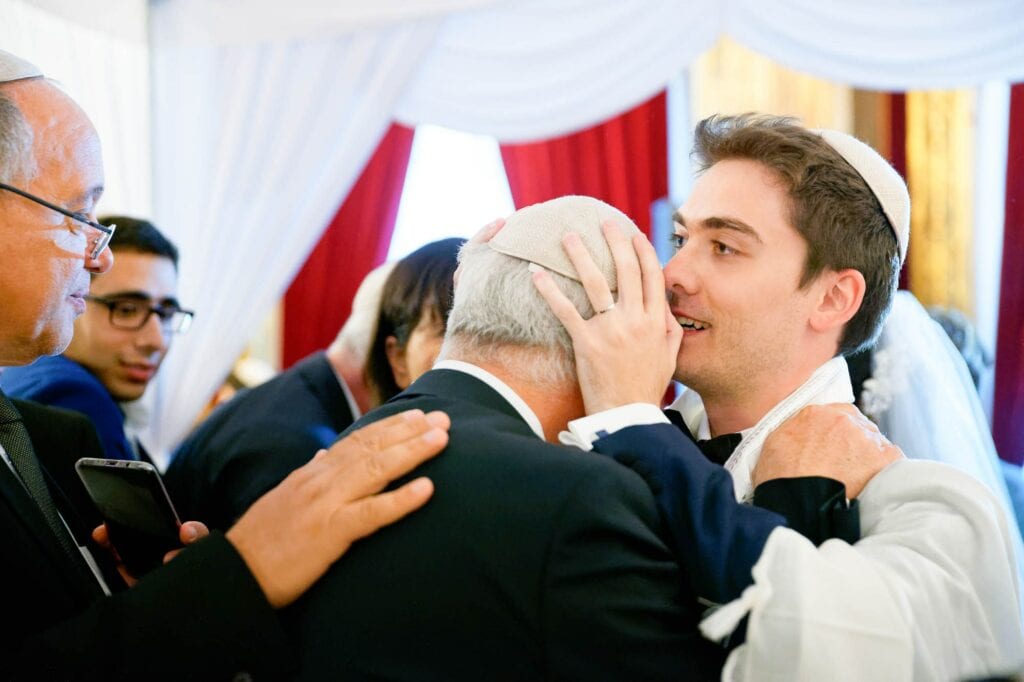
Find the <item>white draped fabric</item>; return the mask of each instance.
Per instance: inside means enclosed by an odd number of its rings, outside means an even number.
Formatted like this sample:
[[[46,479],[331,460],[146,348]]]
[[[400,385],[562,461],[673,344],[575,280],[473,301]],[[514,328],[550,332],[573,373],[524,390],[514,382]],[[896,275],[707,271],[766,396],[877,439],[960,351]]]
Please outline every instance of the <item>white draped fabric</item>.
[[[198,312],[189,335],[177,339],[155,388],[151,433],[147,443],[160,453],[187,433],[194,418],[305,259],[388,126],[395,103],[436,34],[436,22],[425,20],[330,41],[221,47],[169,46],[160,30],[154,35],[155,188],[155,220],[177,244],[181,252],[179,299]],[[161,12],[154,7],[157,26]]]
[[[423,19],[440,18],[511,0],[374,0],[370,2],[359,0],[290,0],[285,6],[278,0],[163,0],[153,3],[154,29],[162,33],[162,39],[178,45],[208,46],[251,45],[263,42],[296,42],[338,37],[360,31],[390,27]]]
[[[657,92],[724,33],[787,66],[843,83],[879,90],[962,87],[988,80],[1024,80],[1024,4],[1017,0],[917,0],[913,2],[830,0],[782,0],[768,4],[754,0],[521,0],[481,11],[450,16],[431,54],[396,112],[399,119],[410,124],[428,122],[495,136],[509,142],[547,137],[583,128],[622,111]]]
[[[117,0],[122,24],[113,23],[105,30],[65,17],[62,8],[69,5],[50,0],[45,9],[21,0],[0,0],[0,48],[33,62],[63,87],[87,113],[96,126],[103,144],[106,178],[106,190],[101,207],[103,211],[147,215],[151,209],[150,180],[150,88],[148,48],[145,42],[145,0]],[[97,5],[94,0],[75,5]]]
[[[417,78],[412,82],[395,115],[407,124],[429,122],[452,128],[491,135],[506,143],[528,141],[569,133],[614,116],[659,92],[699,54],[713,45],[719,36],[720,18],[717,3],[681,2],[677,0],[524,0],[481,11],[450,16]]]
[[[740,597],[706,618],[700,628],[714,640],[732,631],[749,613],[745,642],[730,654],[721,678],[725,682],[752,680],[806,681],[827,680],[858,682],[862,680],[919,681],[981,679],[1020,669],[1024,656],[1024,644],[1011,533],[999,501],[981,483],[951,467],[934,462],[906,460],[893,463],[870,481],[859,497],[863,539],[854,545],[831,539],[816,549],[807,539],[786,527],[774,530],[753,570],[754,582]]]
[[[727,3],[728,13],[723,30],[743,44],[791,68],[850,85],[876,90],[944,89],[975,85],[986,80],[1024,80],[1024,4],[1019,0],[904,0],[785,0],[768,4],[755,0],[733,0]]]
[[[955,345],[910,292],[899,291],[873,353],[872,377],[865,382],[860,403],[863,411],[876,422],[884,435],[901,448],[909,458],[942,462],[967,473],[987,486],[1003,508],[1014,551],[1018,558],[1017,571],[1019,585],[1024,586],[1024,542],[989,426],[967,366]]]
[[[994,80],[1024,80],[1024,13],[1020,0],[916,0],[900,3],[878,0],[779,0],[770,6],[748,0],[382,0],[372,3],[316,0],[164,0],[150,3],[153,110],[154,217],[182,249],[182,299],[200,312],[192,334],[179,340],[161,376],[154,419],[161,429],[147,443],[164,452],[188,430],[192,418],[306,256],[390,121],[433,123],[513,141],[537,139],[584,128],[624,110],[658,91],[724,33],[788,66],[842,82],[878,89],[964,86]],[[146,130],[132,127],[148,118],[119,108],[96,117],[107,146],[111,199],[104,208],[144,212],[145,202],[114,200],[119,192],[148,185]],[[2,47],[35,59],[51,74],[61,79],[90,63],[76,58],[82,40],[47,42],[66,62],[60,65],[8,38],[10,7],[24,13],[25,0],[0,0]],[[123,92],[145,75],[146,52],[89,68],[95,78],[120,77],[121,82],[95,82],[95,93]],[[137,75],[110,76],[114,62],[135,65]],[[117,41],[101,39],[83,42],[102,52]],[[67,0],[35,0],[50,6]],[[122,140],[130,151],[114,151]]]

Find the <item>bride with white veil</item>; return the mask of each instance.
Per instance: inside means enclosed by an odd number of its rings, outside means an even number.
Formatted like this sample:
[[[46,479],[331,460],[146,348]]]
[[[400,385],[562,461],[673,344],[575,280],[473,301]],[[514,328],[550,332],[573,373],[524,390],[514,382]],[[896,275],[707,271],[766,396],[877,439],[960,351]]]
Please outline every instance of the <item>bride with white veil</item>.
[[[939,324],[935,322],[912,294],[901,290],[894,299],[893,307],[873,352],[872,375],[865,381],[860,403],[861,410],[879,425],[880,430],[910,458],[943,462],[971,474],[990,488],[1003,504],[1010,533],[1014,540],[1020,585],[1024,586],[1024,546],[1021,533],[988,424],[969,370],[960,353]]]

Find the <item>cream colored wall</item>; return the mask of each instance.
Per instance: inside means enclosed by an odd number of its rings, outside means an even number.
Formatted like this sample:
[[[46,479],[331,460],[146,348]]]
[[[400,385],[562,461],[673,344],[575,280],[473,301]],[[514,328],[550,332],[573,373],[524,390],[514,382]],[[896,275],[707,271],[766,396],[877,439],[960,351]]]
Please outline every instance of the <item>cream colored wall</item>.
[[[727,38],[723,38],[695,62],[691,70],[691,104],[695,122],[714,113],[732,114],[753,111],[798,117],[806,125],[813,127],[825,127],[852,132],[854,103],[853,89],[788,69],[750,50]]]
[[[973,209],[975,92],[971,90],[912,92],[907,95],[907,159],[909,183],[912,200],[910,265],[910,288],[923,304],[956,308],[973,317]]]

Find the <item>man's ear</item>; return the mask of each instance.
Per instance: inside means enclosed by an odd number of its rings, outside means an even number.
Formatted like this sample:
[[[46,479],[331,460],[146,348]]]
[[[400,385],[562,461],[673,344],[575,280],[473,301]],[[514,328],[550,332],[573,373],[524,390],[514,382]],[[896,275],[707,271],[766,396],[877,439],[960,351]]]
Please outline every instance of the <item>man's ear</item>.
[[[814,331],[825,332],[842,328],[860,309],[866,290],[866,284],[862,273],[854,269],[846,269],[839,271],[827,271],[820,276],[818,301],[809,321]]]
[[[396,385],[403,390],[411,384],[406,358],[405,348],[399,345],[396,336],[388,336],[385,341],[385,351]]]

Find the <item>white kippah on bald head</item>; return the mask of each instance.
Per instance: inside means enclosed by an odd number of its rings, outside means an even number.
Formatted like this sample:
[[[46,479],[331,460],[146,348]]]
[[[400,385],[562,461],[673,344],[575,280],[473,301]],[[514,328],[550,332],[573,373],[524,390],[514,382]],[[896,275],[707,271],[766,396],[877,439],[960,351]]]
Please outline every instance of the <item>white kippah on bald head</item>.
[[[10,53],[0,50],[0,84],[13,81],[43,76],[42,71],[33,64]]]
[[[641,232],[630,218],[617,209],[595,198],[583,196],[566,196],[522,208],[509,216],[505,225],[489,243],[490,247],[497,252],[535,264],[579,282],[579,276],[561,245],[562,237],[571,232],[577,232],[613,292],[618,288],[615,265],[609,248],[601,230],[601,224],[606,221],[614,221],[625,236],[629,238]]]
[[[854,168],[865,181],[879,202],[893,230],[899,245],[901,263],[905,261],[909,242],[910,224],[910,199],[906,184],[902,178],[890,164],[874,149],[852,136],[833,130],[818,129],[814,131]]]

